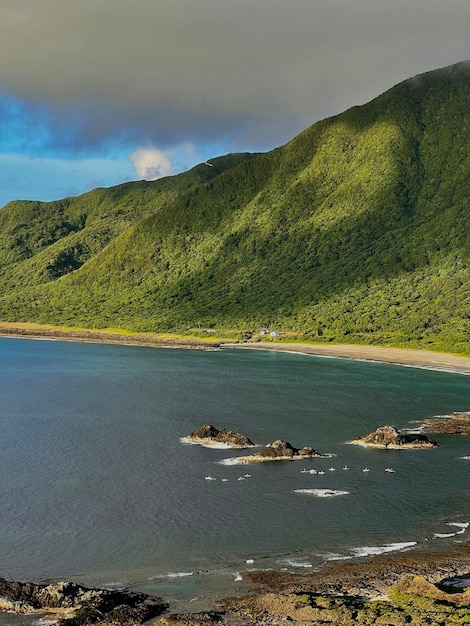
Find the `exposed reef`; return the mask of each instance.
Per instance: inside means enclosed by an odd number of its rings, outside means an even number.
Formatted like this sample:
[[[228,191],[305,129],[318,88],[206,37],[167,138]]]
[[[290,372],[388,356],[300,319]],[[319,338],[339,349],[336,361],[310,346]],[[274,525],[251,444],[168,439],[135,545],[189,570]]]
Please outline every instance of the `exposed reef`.
[[[217,612],[195,613],[164,616],[156,624],[163,626],[205,626],[220,624],[224,626],[285,626],[285,624],[347,626],[354,624],[360,626],[396,626],[432,624],[445,626],[465,624],[470,621],[470,589],[466,590],[470,579],[468,568],[470,549],[466,544],[455,548],[450,554],[423,552],[408,552],[392,556],[384,555],[362,561],[330,563],[318,571],[302,574],[265,570],[250,570],[242,573],[244,579],[257,587],[249,596],[228,598],[218,602]]]
[[[297,460],[324,456],[310,447],[306,447],[299,449],[292,446],[289,442],[285,442],[281,440],[277,440],[272,443],[266,445],[252,455],[237,458],[237,461],[242,463],[276,461],[289,460]]]
[[[149,596],[145,594],[126,591],[95,589],[91,589],[69,582],[60,582],[50,585],[8,581],[0,577],[0,610],[18,613],[36,613],[47,614],[47,621],[52,620],[59,626],[85,626],[90,624],[106,626],[138,626],[162,613],[167,607],[160,598]]]
[[[254,443],[246,436],[227,429],[218,430],[217,428],[210,424],[203,424],[185,438],[186,441],[188,441],[205,445],[221,446],[239,449],[253,447]]]
[[[437,443],[430,440],[426,435],[420,434],[402,434],[394,426],[385,426],[377,429],[374,432],[362,437],[353,440],[348,443],[357,445],[361,445],[366,447],[384,449],[414,449],[433,448],[437,447]]]
[[[433,418],[426,419],[423,423],[425,431],[429,433],[442,434],[459,434],[470,435],[470,412],[461,412]]]

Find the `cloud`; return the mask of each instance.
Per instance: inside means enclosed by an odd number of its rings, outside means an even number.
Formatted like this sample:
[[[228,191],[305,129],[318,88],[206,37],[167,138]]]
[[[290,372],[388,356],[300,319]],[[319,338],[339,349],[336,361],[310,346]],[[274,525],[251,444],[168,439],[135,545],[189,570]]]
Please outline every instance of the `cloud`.
[[[265,149],[279,145],[316,120],[365,102],[407,77],[469,58],[468,22],[469,14],[468,0],[395,0],[391,2],[376,0],[163,0],[82,0],[73,3],[60,0],[2,0],[0,88],[21,104],[23,115],[39,122],[32,137],[64,150],[94,150],[115,143],[134,147],[150,143],[164,150],[188,140],[191,144],[224,143],[236,149]]]
[[[171,161],[168,154],[156,148],[139,148],[132,153],[129,157],[138,178],[150,181],[156,180],[165,176],[169,176],[173,173]]]

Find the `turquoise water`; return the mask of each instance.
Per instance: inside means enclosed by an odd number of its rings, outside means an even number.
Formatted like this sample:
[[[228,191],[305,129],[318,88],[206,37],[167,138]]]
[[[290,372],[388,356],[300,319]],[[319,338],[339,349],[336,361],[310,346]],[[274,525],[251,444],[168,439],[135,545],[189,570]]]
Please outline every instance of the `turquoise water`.
[[[1,576],[13,579],[41,581],[64,579],[95,586],[125,586],[160,595],[177,607],[205,608],[215,598],[244,589],[238,573],[250,568],[282,568],[305,572],[331,559],[349,559],[360,555],[402,549],[444,549],[456,541],[467,541],[470,510],[468,492],[470,437],[436,436],[440,446],[437,450],[407,451],[373,451],[344,443],[386,424],[409,428],[411,421],[470,408],[470,377],[463,375],[381,364],[280,353],[243,350],[202,351],[0,338],[0,531]],[[281,438],[298,447],[310,445],[331,458],[247,466],[224,464],[225,460],[247,452],[213,449],[184,444],[179,440],[204,422],[244,433],[259,445]],[[305,473],[312,468],[325,471],[325,475]],[[386,466],[393,466],[396,473],[385,473]]]

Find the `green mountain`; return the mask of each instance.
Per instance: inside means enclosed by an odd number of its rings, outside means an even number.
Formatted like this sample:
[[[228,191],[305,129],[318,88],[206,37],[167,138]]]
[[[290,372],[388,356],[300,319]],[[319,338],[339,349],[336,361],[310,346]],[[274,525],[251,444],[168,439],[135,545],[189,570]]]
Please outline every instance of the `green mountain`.
[[[115,327],[154,332],[199,329],[250,331],[267,326],[301,339],[417,346],[469,354],[470,306],[470,61],[408,79],[365,105],[316,123],[284,146],[264,154],[235,154],[211,160],[213,167],[202,164],[186,173],[153,182],[134,182],[51,203],[11,202],[0,211],[0,264],[2,275],[0,318],[6,321],[30,321],[83,326],[90,328]]]

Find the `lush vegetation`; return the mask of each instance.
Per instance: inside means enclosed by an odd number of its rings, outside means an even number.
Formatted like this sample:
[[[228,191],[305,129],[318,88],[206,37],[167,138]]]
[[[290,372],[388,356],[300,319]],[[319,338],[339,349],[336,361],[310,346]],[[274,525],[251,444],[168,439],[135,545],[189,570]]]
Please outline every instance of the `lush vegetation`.
[[[413,346],[470,354],[468,343],[470,323],[470,64],[464,63],[408,80],[366,104],[315,124],[286,145],[263,155],[229,155],[212,160],[213,166],[201,165],[184,174],[154,182],[131,183],[52,203],[12,202],[0,211],[0,266],[2,273],[0,318],[6,321],[31,321],[93,328],[118,327],[137,331],[180,332],[199,328],[201,333],[237,329],[241,336],[265,327],[287,332],[290,338]]]

